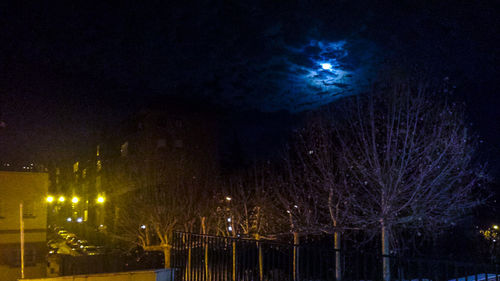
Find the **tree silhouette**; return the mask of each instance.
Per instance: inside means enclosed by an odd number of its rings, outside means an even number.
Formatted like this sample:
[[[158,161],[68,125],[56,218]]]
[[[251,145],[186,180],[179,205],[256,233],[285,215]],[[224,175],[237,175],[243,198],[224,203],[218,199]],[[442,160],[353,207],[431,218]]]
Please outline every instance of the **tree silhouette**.
[[[380,233],[382,238],[383,270],[385,280],[390,280],[389,257],[391,253],[389,244],[396,230],[403,228],[421,231],[431,231],[452,225],[465,213],[482,202],[480,195],[481,183],[485,178],[484,167],[475,163],[476,139],[467,126],[463,107],[453,102],[440,91],[434,90],[424,85],[401,84],[377,87],[367,96],[352,98],[338,106],[342,108],[337,113],[336,131],[339,144],[340,164],[347,168],[346,172],[349,177],[349,188],[356,190],[355,211],[357,218],[355,222],[366,229]]]

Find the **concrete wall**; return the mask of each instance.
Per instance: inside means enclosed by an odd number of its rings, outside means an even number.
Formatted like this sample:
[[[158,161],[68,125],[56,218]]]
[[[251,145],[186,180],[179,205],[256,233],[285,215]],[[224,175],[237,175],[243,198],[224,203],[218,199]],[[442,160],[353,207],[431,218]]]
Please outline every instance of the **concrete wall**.
[[[29,210],[31,211],[29,216],[24,217],[25,231],[25,256],[26,260],[25,269],[25,277],[44,277],[46,273],[46,263],[45,259],[46,253],[47,206],[45,200],[48,190],[49,181],[47,173],[17,172],[12,172],[0,171],[0,280],[5,281],[16,281],[20,276],[20,262],[19,205],[22,202],[27,205]]]
[[[19,277],[20,279],[20,268],[18,267],[14,267],[8,266],[2,265],[4,266],[0,266],[0,280],[5,281],[16,281]],[[45,276],[46,271],[46,267],[45,263],[40,263],[33,266],[31,266],[25,267],[25,276],[30,277],[30,276],[35,277]]]
[[[25,202],[25,207],[31,208],[33,216],[24,217],[25,231],[25,242],[45,242],[46,238],[47,216],[47,207],[45,199],[47,195],[49,182],[47,173],[16,172],[10,172],[0,171],[0,202],[1,206],[0,221],[0,243],[19,243],[19,203]],[[28,204],[32,206],[26,206]]]
[[[130,272],[108,273],[86,275],[68,276],[50,278],[28,279],[20,279],[18,280],[31,281],[170,281],[174,280],[173,272],[169,269],[161,269],[159,270],[136,271]]]

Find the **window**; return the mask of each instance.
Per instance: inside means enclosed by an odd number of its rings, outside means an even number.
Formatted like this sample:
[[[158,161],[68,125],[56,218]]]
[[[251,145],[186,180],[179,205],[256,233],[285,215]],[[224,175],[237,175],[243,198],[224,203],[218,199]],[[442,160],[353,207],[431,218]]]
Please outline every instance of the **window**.
[[[157,149],[163,148],[166,147],[166,140],[164,139],[158,139],[157,142]]]
[[[23,217],[26,218],[33,218],[35,217],[34,212],[34,202],[31,200],[27,200],[23,202]]]
[[[175,120],[175,126],[178,128],[182,128],[183,124],[182,120]]]
[[[5,218],[5,207],[4,202],[1,198],[0,200],[0,219]]]
[[[177,148],[182,148],[183,146],[183,141],[180,139],[176,139],[174,142],[174,147]]]
[[[36,265],[36,249],[34,248],[26,247],[24,251],[24,262],[25,266],[32,266]],[[15,248],[17,249],[12,249],[11,254],[9,258],[9,263],[11,267],[19,267],[21,263],[21,256],[20,252],[21,252],[19,248]]]

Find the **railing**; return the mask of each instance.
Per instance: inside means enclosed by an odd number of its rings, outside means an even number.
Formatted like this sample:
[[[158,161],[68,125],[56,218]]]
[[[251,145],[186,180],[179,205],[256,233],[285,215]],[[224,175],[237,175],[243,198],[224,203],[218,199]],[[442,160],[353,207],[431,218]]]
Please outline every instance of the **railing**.
[[[344,252],[340,255],[336,255],[336,251],[332,248],[307,245],[296,246],[292,244],[227,237],[220,237],[180,232],[175,232],[173,237],[172,266],[176,268],[176,280],[183,281],[318,281],[337,280],[336,271],[336,258],[340,256],[341,280],[381,280],[382,274],[382,260],[380,256],[375,254],[355,252]],[[481,264],[439,260],[400,258],[391,257],[391,280],[444,280],[477,281],[481,280],[494,281],[500,281],[499,266],[492,264]]]
[[[382,259],[380,255],[369,252],[353,251],[336,252],[331,244],[312,245],[307,243],[296,245],[271,241],[212,236],[180,232],[173,232],[171,266],[175,275],[168,280],[183,281],[323,281],[338,280],[339,277],[343,280],[382,280]],[[405,281],[444,280],[469,281],[500,281],[500,266],[496,264],[486,264],[417,258],[401,258],[391,257],[391,280]],[[69,275],[126,271],[157,268],[163,267],[163,255],[159,253],[144,253],[144,259],[140,261],[126,256],[115,254],[73,257],[69,256],[61,257],[61,275]],[[336,271],[336,257],[340,257],[339,263],[342,270]],[[336,276],[339,271],[340,276]]]
[[[293,280],[294,270],[294,246],[290,244],[234,238],[230,237],[221,237],[177,232],[174,234],[172,255],[173,267],[178,268],[177,275],[178,280],[194,280],[198,281],[213,280],[240,280],[244,281],[263,280]],[[295,271],[300,271],[297,267]]]

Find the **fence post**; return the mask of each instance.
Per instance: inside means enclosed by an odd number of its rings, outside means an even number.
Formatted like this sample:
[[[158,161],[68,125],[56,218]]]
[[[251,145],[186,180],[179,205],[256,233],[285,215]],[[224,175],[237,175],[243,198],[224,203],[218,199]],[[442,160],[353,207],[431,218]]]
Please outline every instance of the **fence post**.
[[[390,267],[389,248],[389,235],[388,230],[385,225],[386,224],[382,224],[382,250],[383,266],[382,270],[383,278],[384,281],[390,281],[391,279]]]
[[[236,270],[237,264],[236,257],[237,259],[236,252],[236,238],[232,238],[232,281],[236,281]]]
[[[192,235],[188,235],[186,243],[188,248],[187,259],[186,278],[186,280],[191,280],[193,274],[191,266],[192,258],[192,239],[193,239]]]
[[[299,244],[300,242],[299,233],[295,232],[293,234],[294,238],[293,253],[293,280],[296,281],[300,280],[299,267]]]
[[[204,243],[204,258],[205,276],[205,280],[209,280],[210,279],[208,261],[208,255],[209,245],[208,241],[209,239],[208,237],[204,237],[203,239]]]
[[[336,281],[341,281],[342,279],[341,257],[341,239],[339,231],[335,231],[334,236],[335,259],[335,277]]]
[[[262,245],[259,240],[260,240],[260,235],[258,234],[256,234],[255,237],[257,241],[258,252],[258,256],[259,274],[259,281],[263,281],[263,260]]]

